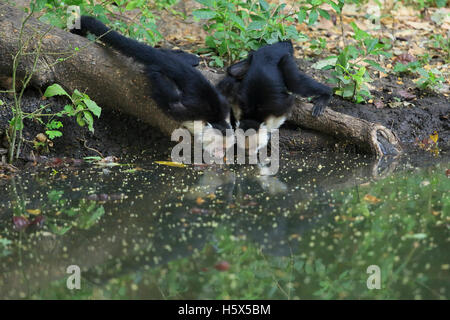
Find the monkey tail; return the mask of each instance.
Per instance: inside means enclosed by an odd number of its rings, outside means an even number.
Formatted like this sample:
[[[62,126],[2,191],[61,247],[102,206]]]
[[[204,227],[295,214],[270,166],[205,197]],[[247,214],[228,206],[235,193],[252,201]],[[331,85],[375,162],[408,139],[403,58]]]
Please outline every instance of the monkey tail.
[[[111,46],[125,55],[133,58],[140,62],[147,63],[157,63],[162,60],[161,53],[156,49],[143,43],[137,41],[133,39],[128,38],[109,28],[100,21],[93,17],[87,16],[81,16],[81,30],[72,29],[72,33],[84,35],[89,32],[100,38],[101,41]]]

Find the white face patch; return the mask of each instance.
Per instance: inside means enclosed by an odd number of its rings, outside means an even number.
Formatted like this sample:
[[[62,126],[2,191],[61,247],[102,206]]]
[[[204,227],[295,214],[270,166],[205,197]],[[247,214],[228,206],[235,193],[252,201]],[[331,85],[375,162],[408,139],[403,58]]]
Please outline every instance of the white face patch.
[[[257,133],[258,137],[258,141],[257,148],[259,150],[265,147],[268,143],[270,136],[270,131],[266,125],[264,124],[266,123],[262,123]]]
[[[270,134],[271,130],[277,129],[285,122],[286,118],[285,116],[276,117],[274,116],[269,116],[266,121],[261,124],[256,134],[249,136],[246,140],[246,147],[249,151],[249,155],[253,155],[257,153],[261,149],[267,146],[270,138]]]
[[[235,136],[225,136],[217,129],[213,128],[211,124],[203,121],[186,121],[181,124],[189,130],[194,137],[196,143],[202,144],[204,150],[208,152],[212,156],[215,158],[223,158],[227,149],[231,148],[235,143]]]
[[[203,121],[184,121],[183,123],[182,121],[182,126],[189,130],[189,132],[195,136],[195,132],[194,128],[197,129],[196,125],[197,126],[203,131],[203,127],[205,126],[205,122]]]
[[[245,147],[248,151],[249,156],[251,156],[256,155],[259,150],[265,147],[268,143],[270,137],[270,133],[267,129],[264,123],[261,123],[260,127],[256,133],[248,136],[245,140]]]
[[[242,111],[240,107],[234,104],[231,105],[234,117],[238,122],[240,120],[242,115]]]
[[[204,128],[202,135],[203,141],[203,149],[209,153],[209,154],[215,158],[224,158],[224,138],[220,131],[214,128],[208,123]]]
[[[267,130],[270,131],[274,129],[277,129],[285,122],[286,118],[285,116],[276,117],[274,116],[270,116],[266,119],[265,123]]]

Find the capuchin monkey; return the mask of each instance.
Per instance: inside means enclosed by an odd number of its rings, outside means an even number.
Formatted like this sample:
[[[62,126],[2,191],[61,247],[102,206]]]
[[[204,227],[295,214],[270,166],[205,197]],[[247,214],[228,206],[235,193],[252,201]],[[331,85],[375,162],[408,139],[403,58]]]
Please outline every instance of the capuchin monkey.
[[[231,97],[233,113],[237,127],[241,128],[245,131],[252,128],[258,133],[252,137],[257,140],[257,151],[267,145],[269,138],[270,130],[279,128],[283,124],[291,109],[294,101],[294,96],[290,92],[306,97],[315,96],[312,115],[316,117],[322,115],[332,96],[331,88],[316,81],[304,73],[300,72],[293,57],[293,46],[291,41],[285,41],[265,46],[249,54],[247,58],[227,68],[227,76],[216,86],[225,95]]]
[[[208,134],[199,133],[198,137],[203,137],[203,149],[213,149],[219,147],[213,144],[218,141],[214,135],[225,134],[225,129],[231,129],[230,120],[230,107],[227,100],[223,96],[195,67],[199,62],[198,58],[191,54],[178,50],[157,49],[132,39],[128,38],[109,28],[97,19],[83,15],[80,19],[80,29],[72,29],[70,32],[84,36],[89,32],[98,37],[106,44],[141,63],[145,66],[145,72],[152,85],[152,97],[162,111],[174,119],[180,122],[193,133],[193,121],[201,121],[203,130],[212,128],[217,130],[207,130]]]

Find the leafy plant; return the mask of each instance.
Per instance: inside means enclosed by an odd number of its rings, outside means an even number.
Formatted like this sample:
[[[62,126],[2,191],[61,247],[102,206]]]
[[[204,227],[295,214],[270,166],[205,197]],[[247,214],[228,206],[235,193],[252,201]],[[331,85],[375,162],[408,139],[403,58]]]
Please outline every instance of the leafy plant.
[[[433,47],[437,49],[442,50],[444,54],[444,59],[446,63],[450,63],[450,38],[448,37],[444,38],[441,34],[431,35],[431,39]]]
[[[61,121],[54,120],[50,120],[46,125],[46,129],[45,133],[47,134],[48,138],[52,140],[53,139],[57,137],[61,137],[62,136],[62,132],[56,129],[63,127],[63,125]]]
[[[52,232],[58,235],[63,235],[74,227],[80,229],[88,229],[95,225],[104,214],[105,212],[104,207],[93,201],[82,199],[77,204],[76,206],[71,206],[70,202],[64,195],[64,191],[58,190],[51,190],[47,195],[48,200],[47,204],[44,204],[43,209],[46,209],[48,222],[47,225]]]
[[[213,64],[223,67],[225,58],[229,63],[238,59],[245,58],[250,50],[255,50],[264,45],[274,43],[281,40],[292,39],[299,40],[306,39],[296,29],[294,23],[296,18],[294,16],[296,12],[287,13],[283,12],[287,4],[271,5],[264,0],[254,1],[248,0],[244,1],[236,0],[229,1],[221,0],[195,0],[206,7],[194,11],[193,14],[195,18],[208,20],[204,27],[209,34],[205,41],[207,46],[206,52],[212,52]]]
[[[70,95],[58,84],[53,84],[47,88],[44,94],[45,97],[52,97],[58,95],[62,95],[68,97],[72,103],[64,106],[63,110],[56,112],[52,112],[50,108],[46,105],[41,105],[40,108],[30,113],[23,113],[23,119],[32,119],[37,121],[45,126],[45,135],[39,134],[34,142],[34,147],[37,149],[42,149],[47,152],[50,145],[50,148],[53,144],[52,140],[62,136],[63,134],[60,130],[63,126],[63,124],[59,119],[66,117],[74,117],[79,125],[83,127],[87,126],[90,132],[94,132],[94,116],[100,117],[101,109],[88,95],[75,89],[72,95]]]
[[[298,23],[301,23],[307,20],[307,24],[310,26],[314,24],[318,20],[319,16],[321,16],[329,20],[331,18],[329,12],[319,7],[326,3],[331,4],[336,11],[340,10],[339,9],[339,3],[345,1],[339,0],[337,5],[334,1],[326,0],[306,0],[301,2],[301,5],[297,14]]]
[[[424,68],[419,68],[418,71],[421,77],[416,81],[416,85],[417,85],[419,89],[426,90],[424,89],[429,89],[433,90],[441,86],[443,81],[445,80],[440,71],[434,68],[429,70],[425,70]]]
[[[66,116],[75,117],[78,124],[83,127],[87,124],[89,131],[94,132],[93,123],[94,119],[93,116],[100,117],[101,113],[101,108],[86,94],[75,89],[72,95],[70,95],[58,84],[53,84],[47,88],[44,94],[45,97],[52,97],[58,95],[62,95],[67,97],[71,100],[71,104],[65,105],[63,110],[50,116],[62,117]],[[46,125],[47,130],[46,133],[56,136],[60,136],[57,129],[62,127],[62,122],[51,119]]]
[[[10,254],[11,253],[10,248],[10,246],[12,242],[11,240],[3,238],[0,238],[0,257],[4,257]]]
[[[418,9],[422,9],[426,7],[437,7],[442,8],[446,6],[447,2],[447,0],[410,0],[402,1],[396,0],[399,2],[403,2],[409,5],[410,5],[420,8]]]
[[[422,65],[420,61],[413,61],[405,64],[404,63],[398,62],[394,65],[393,71],[397,73],[413,73],[417,72],[418,69],[422,67]]]
[[[14,102],[11,107],[13,118],[9,121],[10,129],[6,131],[9,145],[8,154],[8,162],[12,163],[14,159],[18,158],[21,151],[21,147],[23,138],[23,124],[24,114],[22,108],[22,97],[37,68],[38,62],[41,52],[43,39],[48,33],[50,29],[44,32],[35,31],[26,39],[24,31],[28,21],[32,16],[33,10],[23,18],[19,32],[18,39],[18,48],[17,52],[13,54],[12,73],[12,89],[5,91],[13,94],[14,98]],[[32,56],[32,66],[25,71],[22,77],[22,84],[21,88],[16,87],[17,72],[22,59],[26,55]],[[31,52],[27,52],[27,48],[32,40],[37,40],[37,48]]]
[[[349,45],[344,48],[337,57],[333,57],[323,60],[324,63],[318,64],[321,69],[333,69],[332,76],[328,81],[336,85],[335,94],[342,96],[344,98],[360,103],[371,97],[367,84],[373,81],[367,68],[372,68],[375,70],[386,73],[386,70],[380,66],[376,59],[379,55],[390,56],[385,50],[389,47],[389,44],[381,42],[377,38],[373,38],[371,35],[357,27],[356,23],[352,23],[351,25],[355,33],[354,39],[357,41],[356,45]]]
[[[327,42],[325,38],[320,38],[318,39],[311,39],[310,42],[310,49],[312,49],[316,55],[321,54],[326,48]]]
[[[163,39],[156,26],[156,20],[159,18],[153,12],[154,9],[166,9],[176,14],[182,14],[170,9],[178,0],[158,0],[154,1],[138,0],[111,0],[103,1],[101,5],[89,0],[71,0],[67,1],[45,0],[34,0],[31,5],[31,10],[43,12],[39,20],[51,24],[60,28],[65,28],[67,24],[67,19],[70,15],[66,14],[70,6],[78,6],[82,14],[94,16],[119,31],[130,37],[137,39],[142,39],[153,45]],[[108,18],[112,16],[125,17],[127,11],[136,11],[138,8],[137,15],[130,21],[125,22],[119,20],[114,23]]]
[[[426,59],[420,59],[422,60],[414,61],[405,64],[400,62],[397,62],[394,67],[393,71],[399,73],[403,73],[416,74],[420,76],[416,81],[417,87],[422,90],[431,89],[429,90],[434,90],[441,86],[443,81],[445,81],[444,77],[440,71],[434,68],[429,70],[425,69],[423,65],[427,64],[426,63]]]

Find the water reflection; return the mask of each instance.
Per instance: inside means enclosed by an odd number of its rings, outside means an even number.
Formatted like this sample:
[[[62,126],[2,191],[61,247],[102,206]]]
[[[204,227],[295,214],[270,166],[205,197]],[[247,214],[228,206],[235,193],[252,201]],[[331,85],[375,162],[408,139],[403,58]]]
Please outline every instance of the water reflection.
[[[131,298],[371,298],[383,297],[394,298],[448,298],[448,271],[449,213],[448,181],[440,164],[421,170],[414,169],[410,160],[395,159],[376,161],[364,158],[332,158],[325,154],[301,159],[297,154],[282,160],[280,172],[275,176],[261,176],[259,166],[194,166],[186,168],[163,167],[152,163],[108,168],[89,166],[67,168],[61,167],[16,176],[2,186],[0,213],[0,298],[70,298],[75,294],[66,288],[66,266],[79,265],[82,272],[82,286],[89,289],[84,297]],[[384,282],[392,288],[382,293],[371,292],[365,287],[366,269],[369,264],[379,264],[384,272]],[[224,258],[230,264],[228,268],[213,267]],[[423,190],[407,189],[419,186],[417,182],[425,184]],[[420,197],[430,197],[424,203]],[[404,215],[407,208],[412,216]],[[430,266],[420,265],[427,260]]]

